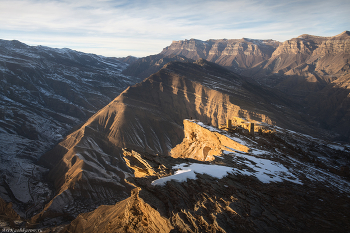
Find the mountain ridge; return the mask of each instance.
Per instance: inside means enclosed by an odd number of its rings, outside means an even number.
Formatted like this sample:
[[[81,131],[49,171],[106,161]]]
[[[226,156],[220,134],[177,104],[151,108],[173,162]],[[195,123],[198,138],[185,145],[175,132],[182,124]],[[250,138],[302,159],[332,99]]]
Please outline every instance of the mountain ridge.
[[[29,216],[35,209],[40,207],[52,193],[51,187],[46,182],[42,182],[47,169],[36,164],[39,157],[50,149],[67,135],[72,128],[82,123],[116,96],[128,86],[136,83],[139,79],[126,76],[120,73],[128,65],[113,58],[108,58],[92,54],[88,54],[68,49],[58,49],[41,46],[30,46],[18,41],[12,41],[0,40],[0,147],[1,170],[0,175],[0,195],[6,202],[13,202],[13,207],[22,216]],[[37,207],[28,209],[28,205]]]
[[[40,158],[41,163],[50,168],[48,177],[55,185],[56,192],[55,196],[42,212],[33,218],[33,222],[39,222],[54,213],[61,217],[66,216],[76,217],[78,210],[87,212],[102,204],[107,204],[112,200],[116,201],[128,195],[131,186],[125,180],[133,174],[123,158],[123,148],[154,154],[167,155],[183,138],[182,122],[184,118],[192,117],[203,121],[217,127],[225,123],[228,117],[237,116],[264,122],[311,132],[317,128],[294,113],[294,106],[286,101],[276,93],[272,94],[262,88],[252,80],[252,84],[240,76],[216,64],[201,59],[195,62],[182,62],[174,61],[166,64],[163,68],[140,83],[131,86],[125,90],[115,99],[89,119],[81,128],[69,135],[53,149]],[[80,198],[84,192],[89,198],[81,202]],[[71,209],[64,209],[60,203],[66,203]],[[283,111],[284,118],[279,117]],[[271,105],[272,100],[277,106]]]

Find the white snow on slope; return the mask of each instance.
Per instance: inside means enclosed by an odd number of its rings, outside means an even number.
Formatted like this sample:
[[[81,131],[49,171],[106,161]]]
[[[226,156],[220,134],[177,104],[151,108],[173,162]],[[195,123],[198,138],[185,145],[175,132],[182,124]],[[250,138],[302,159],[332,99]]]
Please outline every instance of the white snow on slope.
[[[329,147],[335,150],[345,151],[345,147],[340,145],[334,144],[328,144],[328,148]]]
[[[283,165],[277,162],[266,159],[256,157],[248,154],[240,153],[234,153],[235,156],[234,159],[237,164],[243,164],[249,167],[251,169],[242,169],[244,170],[235,169],[234,172],[236,174],[241,174],[246,175],[253,176],[257,177],[260,181],[264,183],[277,182],[283,182],[284,180],[296,183],[297,184],[302,184],[302,182]],[[253,154],[261,154],[265,151],[259,150],[253,152]]]
[[[196,179],[196,173],[202,174],[206,174],[216,178],[220,179],[227,175],[227,173],[231,172],[234,170],[233,169],[229,167],[216,165],[202,164],[194,164],[196,163],[189,164],[184,163],[176,165],[172,168],[175,169],[181,169],[174,173],[174,175],[169,176],[158,179],[152,182],[152,185],[165,185],[166,181],[174,180],[178,182],[183,182],[187,180],[188,179]]]

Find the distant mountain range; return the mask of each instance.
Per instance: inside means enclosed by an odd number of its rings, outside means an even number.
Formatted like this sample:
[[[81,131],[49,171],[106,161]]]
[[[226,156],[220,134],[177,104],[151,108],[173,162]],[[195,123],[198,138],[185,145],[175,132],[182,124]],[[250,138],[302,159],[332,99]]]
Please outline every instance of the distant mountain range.
[[[350,229],[345,217],[350,187],[350,145],[350,99],[349,80],[350,33],[346,32],[334,37],[320,37],[305,35],[281,43],[273,40],[195,40],[175,41],[159,54],[141,58],[107,58],[66,49],[54,49],[40,46],[32,47],[16,41],[0,41],[0,70],[4,78],[1,84],[2,118],[0,122],[2,140],[0,197],[7,202],[12,202],[18,216],[0,198],[0,208],[10,214],[5,222],[8,226],[21,218],[23,226],[66,232],[123,231],[146,231],[180,232],[213,231],[230,232],[233,228],[240,232],[298,231],[305,232],[318,228]],[[195,175],[198,179],[157,181],[163,185],[152,184],[156,179],[170,177],[181,167],[180,173],[192,167],[215,165],[235,171],[218,178],[209,174]],[[255,123],[269,129],[249,134],[246,125],[238,123],[233,130],[226,125],[228,119]],[[334,218],[318,213],[331,213]],[[339,201],[330,204],[336,195]],[[271,181],[263,182],[260,175]],[[184,121],[191,126],[184,129]],[[346,141],[341,145],[335,140]]]

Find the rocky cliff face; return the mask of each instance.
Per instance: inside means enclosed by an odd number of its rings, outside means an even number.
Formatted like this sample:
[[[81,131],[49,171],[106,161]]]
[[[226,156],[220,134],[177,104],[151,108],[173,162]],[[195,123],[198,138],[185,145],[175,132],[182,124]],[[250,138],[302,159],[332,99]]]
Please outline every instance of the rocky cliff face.
[[[252,76],[260,76],[278,73],[288,75],[300,75],[311,78],[312,77],[324,79],[326,81],[333,81],[327,79],[329,75],[334,75],[338,77],[347,73],[349,69],[348,61],[350,52],[350,33],[346,31],[334,37],[322,37],[306,35],[302,35],[296,38],[283,42],[273,53],[266,63],[262,63],[253,70],[256,72],[246,73]]]
[[[145,78],[159,70],[162,66],[171,61],[191,61],[202,59],[215,63],[234,71],[234,72],[239,73],[243,70],[254,66],[265,60],[269,59],[276,48],[280,43],[273,40],[257,40],[244,38],[242,39],[235,39],[229,40],[225,39],[221,40],[213,40],[203,41],[194,39],[181,41],[173,41],[171,45],[163,49],[161,53],[143,58],[139,59],[128,67],[123,73],[129,75]]]
[[[202,41],[193,39],[182,41],[175,41],[169,46],[163,49],[164,50],[160,53],[166,56],[173,55],[181,55],[191,59],[198,60],[196,59],[202,58],[233,70],[237,72],[243,69],[252,67],[261,62],[270,58],[271,55],[279,44],[279,42],[271,40],[256,40],[243,38],[239,40],[235,39],[229,40],[224,39],[222,40],[214,40]]]
[[[282,43],[272,40],[237,39],[225,40],[227,39],[202,41],[193,39],[181,41],[174,41],[160,53],[165,56],[174,55],[180,55],[195,60],[202,58],[211,61],[240,73],[253,77],[261,77],[273,74],[300,75],[308,75],[314,72],[318,75],[342,75],[348,71],[349,66],[347,61],[350,51],[349,32],[347,31],[333,37],[323,37],[307,35],[305,34]]]
[[[0,161],[0,196],[8,202],[13,202],[15,209],[23,216],[29,216],[42,207],[43,203],[48,201],[52,193],[49,186],[45,183],[43,175],[48,170],[35,164],[40,156],[50,149],[58,142],[75,126],[85,121],[97,111],[106,105],[128,86],[140,81],[121,74],[121,72],[128,65],[113,58],[108,58],[91,54],[87,54],[67,49],[56,49],[40,46],[29,46],[18,41],[10,41],[0,40]]]
[[[346,31],[334,37],[321,37],[306,35],[301,36],[285,42],[277,48],[268,61],[255,67],[246,73],[259,82],[272,86],[291,96],[305,106],[305,112],[312,116],[318,121],[323,128],[333,129],[341,135],[338,139],[348,141],[350,137],[349,125],[347,120],[349,116],[349,89],[347,83],[349,83],[350,33]]]

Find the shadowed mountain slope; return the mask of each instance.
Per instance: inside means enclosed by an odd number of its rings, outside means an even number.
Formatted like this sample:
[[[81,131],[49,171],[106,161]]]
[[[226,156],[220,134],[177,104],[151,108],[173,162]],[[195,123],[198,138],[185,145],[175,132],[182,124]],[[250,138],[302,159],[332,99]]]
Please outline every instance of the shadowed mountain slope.
[[[275,123],[280,126],[290,128],[295,130],[319,133],[312,125],[304,120],[299,113],[295,114],[295,110],[298,106],[292,104],[277,94],[260,87],[253,82],[248,82],[240,76],[217,65],[201,59],[194,63],[178,62],[171,62],[166,65],[158,72],[140,83],[128,88],[110,103],[89,119],[80,129],[69,135],[51,151],[47,153],[40,159],[41,163],[50,168],[49,179],[55,183],[56,195],[43,211],[32,220],[40,222],[48,216],[64,215],[75,216],[79,213],[91,210],[102,204],[124,199],[130,192],[132,186],[125,182],[126,178],[133,175],[122,156],[122,147],[157,154],[166,154],[183,139],[183,132],[182,119],[190,117],[196,118],[215,126],[225,123],[227,118],[237,116],[269,123]]]
[[[0,40],[0,178],[0,195],[6,202],[13,202],[15,208],[22,216],[29,215],[42,205],[51,195],[50,187],[42,182],[42,176],[46,169],[35,164],[39,157],[54,146],[58,142],[74,127],[86,120],[116,97],[128,86],[140,81],[138,78],[131,78],[120,73],[128,65],[115,59],[92,54],[88,54],[68,49],[57,49],[41,46],[29,46],[18,41],[12,41]]]
[[[166,64],[169,62],[174,61],[190,62],[191,60],[193,63],[193,60],[185,57],[184,56],[172,55],[167,56],[163,54],[156,54],[158,55],[153,55],[142,58],[139,59],[134,62],[124,70],[123,69],[123,74],[138,77],[144,79],[157,72]]]

